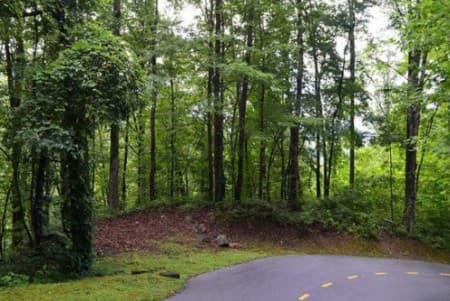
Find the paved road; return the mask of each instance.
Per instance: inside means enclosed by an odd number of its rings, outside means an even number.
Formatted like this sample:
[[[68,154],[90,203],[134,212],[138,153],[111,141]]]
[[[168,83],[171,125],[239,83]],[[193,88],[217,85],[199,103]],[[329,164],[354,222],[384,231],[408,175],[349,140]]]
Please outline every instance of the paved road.
[[[450,265],[438,264],[417,261],[336,256],[311,256],[289,256],[265,258],[213,272],[200,275],[190,280],[183,291],[166,301],[303,301],[381,301],[450,301]]]

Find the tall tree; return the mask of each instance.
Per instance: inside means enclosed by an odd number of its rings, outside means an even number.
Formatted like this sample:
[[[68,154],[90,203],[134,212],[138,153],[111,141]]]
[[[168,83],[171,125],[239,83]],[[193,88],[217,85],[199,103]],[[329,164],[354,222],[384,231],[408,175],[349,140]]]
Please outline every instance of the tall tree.
[[[215,20],[215,32],[214,59],[213,82],[214,108],[214,184],[215,202],[223,202],[225,195],[225,185],[226,179],[224,173],[223,150],[224,152],[223,143],[223,124],[224,120],[223,111],[223,97],[221,69],[223,61],[223,44],[222,40],[223,30],[223,0],[215,0],[214,10]]]
[[[119,164],[120,166],[119,157],[119,146],[120,124],[116,122],[111,124],[110,133],[110,154],[109,177],[108,202],[109,208],[115,211],[119,209]],[[121,27],[121,0],[114,0],[113,5],[114,22],[113,29],[113,33],[118,36],[120,35]]]
[[[24,241],[26,228],[25,221],[25,213],[22,196],[21,187],[21,168],[22,146],[20,142],[16,137],[16,132],[19,128],[20,117],[18,115],[18,110],[22,101],[25,62],[26,62],[22,28],[23,20],[21,15],[16,17],[16,21],[19,26],[13,31],[17,34],[12,38],[9,34],[5,42],[6,66],[6,71],[8,83],[8,90],[10,106],[12,113],[11,132],[10,134],[12,138],[11,143],[12,182],[11,200],[12,212],[12,242],[13,246],[18,246]]]
[[[421,114],[421,101],[424,84],[425,76],[424,68],[427,61],[427,52],[422,49],[419,41],[413,41],[408,48],[407,95],[406,127],[405,162],[405,199],[404,220],[406,229],[409,234],[412,230],[415,222],[418,184],[417,182],[417,139],[419,134],[419,130]],[[418,2],[412,0],[408,5],[408,22],[415,22],[420,16],[420,12],[417,11],[418,7]]]
[[[159,19],[158,0],[153,0],[153,17],[151,29],[151,40],[150,44],[151,58],[151,74],[152,78],[151,83],[151,100],[150,123],[150,166],[149,189],[149,200],[151,201],[155,200],[157,195],[156,192],[156,114],[158,93],[157,76],[157,53],[156,55],[157,47],[157,39]]]
[[[348,0],[349,18],[349,27],[348,38],[350,47],[350,60],[349,64],[350,74],[350,138],[349,179],[349,184],[351,189],[354,189],[355,175],[355,141],[356,137],[355,132],[355,94],[356,82],[355,78],[356,64],[355,37],[355,28],[356,24],[355,17],[355,0]]]
[[[245,123],[246,119],[246,109],[249,91],[249,78],[247,74],[243,74],[241,96],[239,100],[239,118],[238,151],[238,171],[234,198],[236,201],[240,201],[241,197],[244,179],[244,155],[246,139]],[[249,67],[251,63],[254,29],[253,30],[254,14],[254,4],[252,0],[248,0],[246,3],[246,39],[245,62]]]
[[[297,34],[296,41],[297,49],[296,86],[295,99],[293,107],[293,113],[296,120],[294,124],[290,129],[289,159],[288,166],[288,196],[289,207],[293,210],[299,210],[301,206],[299,199],[299,188],[300,184],[299,165],[299,137],[300,133],[299,131],[300,125],[298,120],[301,115],[303,82],[304,62],[304,47],[303,34],[304,30],[303,25],[303,10],[304,8],[301,0],[296,0],[297,20],[296,26]]]

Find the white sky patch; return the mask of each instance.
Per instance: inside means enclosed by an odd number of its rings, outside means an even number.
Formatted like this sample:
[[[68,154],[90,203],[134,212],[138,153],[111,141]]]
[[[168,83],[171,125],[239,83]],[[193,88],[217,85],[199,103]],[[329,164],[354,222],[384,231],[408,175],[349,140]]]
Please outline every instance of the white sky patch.
[[[196,17],[200,15],[200,10],[194,6],[190,4],[184,3],[180,10],[175,10],[172,4],[171,4],[166,0],[160,0],[160,13],[166,17],[170,20],[177,20],[181,22],[180,25],[181,29],[188,29],[194,27],[196,24]]]

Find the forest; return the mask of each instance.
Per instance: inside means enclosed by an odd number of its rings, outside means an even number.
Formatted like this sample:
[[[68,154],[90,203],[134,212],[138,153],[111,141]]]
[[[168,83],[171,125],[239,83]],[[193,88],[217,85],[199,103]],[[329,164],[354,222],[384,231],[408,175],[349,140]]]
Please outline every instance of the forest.
[[[76,276],[88,274],[95,258],[93,241],[96,217],[115,216],[135,211],[167,209],[188,210],[207,208],[225,213],[237,219],[259,219],[306,228],[319,227],[375,239],[383,233],[416,239],[435,248],[450,249],[450,19],[450,4],[444,0],[339,0],[257,0],[0,0],[0,262],[4,263],[25,258]],[[380,11],[387,15],[385,29],[375,37],[370,34],[371,14]],[[184,26],[180,16],[195,13],[190,26]]]

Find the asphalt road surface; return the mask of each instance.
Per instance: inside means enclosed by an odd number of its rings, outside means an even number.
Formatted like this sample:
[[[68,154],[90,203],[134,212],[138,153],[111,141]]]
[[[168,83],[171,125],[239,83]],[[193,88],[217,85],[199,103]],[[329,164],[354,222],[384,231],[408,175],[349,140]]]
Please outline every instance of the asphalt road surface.
[[[190,280],[184,290],[166,301],[302,301],[441,301],[450,301],[450,265],[404,260],[335,256],[309,256],[292,256],[274,257],[255,260],[247,263],[200,275]]]

